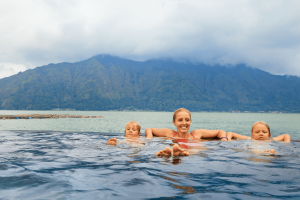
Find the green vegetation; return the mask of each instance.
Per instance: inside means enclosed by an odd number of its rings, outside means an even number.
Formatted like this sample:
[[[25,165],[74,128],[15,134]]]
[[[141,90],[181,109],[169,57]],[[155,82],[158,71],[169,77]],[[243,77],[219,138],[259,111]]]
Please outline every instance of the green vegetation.
[[[172,111],[180,107],[184,107],[193,111],[250,111],[254,112],[263,111],[273,111],[300,112],[300,78],[293,76],[276,76],[260,70],[239,65],[234,67],[208,66],[202,64],[180,63],[169,60],[151,60],[143,62],[138,62],[105,55],[100,55],[81,62],[52,64],[23,72],[7,78],[0,79],[0,109],[13,110],[47,110],[57,108],[83,110],[120,110],[127,109]]]

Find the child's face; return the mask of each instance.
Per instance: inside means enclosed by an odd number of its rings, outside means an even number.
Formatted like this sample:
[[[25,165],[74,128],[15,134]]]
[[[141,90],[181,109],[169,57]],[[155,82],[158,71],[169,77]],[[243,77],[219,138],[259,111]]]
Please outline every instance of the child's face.
[[[177,131],[181,133],[187,133],[190,127],[191,121],[190,114],[188,112],[184,111],[181,111],[177,113],[176,116],[175,122],[173,122],[176,127],[177,127]]]
[[[131,123],[126,125],[125,134],[126,137],[139,137],[141,133],[140,132],[138,128],[135,124]]]
[[[256,124],[253,128],[253,130],[251,134],[252,138],[256,140],[265,140],[270,138],[270,134],[266,126],[265,126],[261,124]]]

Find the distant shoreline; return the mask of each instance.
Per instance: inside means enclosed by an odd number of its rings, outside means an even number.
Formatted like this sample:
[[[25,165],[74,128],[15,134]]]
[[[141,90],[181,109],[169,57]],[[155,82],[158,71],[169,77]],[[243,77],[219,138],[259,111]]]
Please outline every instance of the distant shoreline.
[[[23,112],[32,112],[36,111],[39,112],[43,112],[47,113],[48,112],[52,112],[50,113],[57,111],[61,112],[65,111],[78,112],[175,112],[173,111],[165,111],[147,110],[84,110],[66,109],[55,109],[51,110],[0,110],[0,112],[10,112],[10,111],[14,112],[18,111]],[[278,111],[260,111],[256,112],[252,111],[192,111],[191,109],[191,112],[204,113],[251,113],[274,114],[300,114],[300,112],[296,112]]]

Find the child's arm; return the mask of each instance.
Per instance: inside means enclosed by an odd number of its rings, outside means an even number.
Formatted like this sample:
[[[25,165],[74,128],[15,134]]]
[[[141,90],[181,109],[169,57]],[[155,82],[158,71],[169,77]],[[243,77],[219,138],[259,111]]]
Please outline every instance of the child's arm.
[[[284,135],[280,135],[276,137],[272,138],[273,140],[278,141],[290,142],[290,135],[288,134],[282,134]]]
[[[250,137],[246,136],[231,132],[228,132],[227,135],[228,141],[229,141],[233,138],[241,139],[242,140],[246,139],[250,139]]]
[[[213,130],[199,129],[195,129],[197,130],[192,131],[196,138],[200,138],[198,139],[205,138],[213,138],[215,137],[219,138],[223,141],[227,141],[226,134],[226,132],[221,130]]]
[[[146,138],[153,138],[153,135],[160,137],[173,137],[174,131],[174,130],[166,128],[162,129],[152,128],[148,128],[145,130],[145,134]]]
[[[112,138],[108,140],[107,143],[107,144],[112,145],[116,145],[117,143],[117,139],[116,138]]]

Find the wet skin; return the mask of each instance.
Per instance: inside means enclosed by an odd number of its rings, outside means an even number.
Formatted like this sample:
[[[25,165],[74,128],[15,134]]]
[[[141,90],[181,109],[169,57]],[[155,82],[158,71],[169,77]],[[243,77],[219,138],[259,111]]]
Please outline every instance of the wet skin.
[[[125,130],[125,134],[126,138],[137,138],[139,137],[141,133],[137,126],[135,125],[137,124],[132,123],[128,123],[126,126]],[[117,144],[117,140],[116,138],[112,138],[107,141],[107,144],[111,145],[115,145]]]
[[[171,156],[173,152],[173,156],[189,156],[189,152],[181,148],[180,148],[178,144],[175,144],[172,149],[172,150],[168,147],[164,148],[166,149],[161,150],[155,154],[158,156]]]
[[[117,141],[117,139],[116,138],[112,138],[108,140],[107,143],[107,144],[112,145],[116,145]]]
[[[137,126],[135,124],[131,123],[130,123],[126,125],[125,134],[125,136],[130,138],[139,137],[141,133]]]
[[[191,121],[191,119],[189,113],[185,111],[182,111],[177,113],[175,121],[173,121],[173,124],[176,126],[178,135],[184,135],[189,136],[188,132],[190,127]]]
[[[265,140],[270,139],[270,134],[266,126],[265,126],[261,124],[256,124],[253,128],[253,130],[251,134],[252,138],[256,140]]]
[[[265,150],[264,149],[264,153],[266,153],[275,154],[275,150],[273,149],[269,150],[269,149]]]
[[[253,139],[258,140],[266,140],[270,139],[270,133],[268,129],[265,125],[260,124],[256,124],[253,128],[251,135]],[[268,149],[263,151],[265,152],[263,153],[275,154],[275,150],[273,149],[270,150]]]

